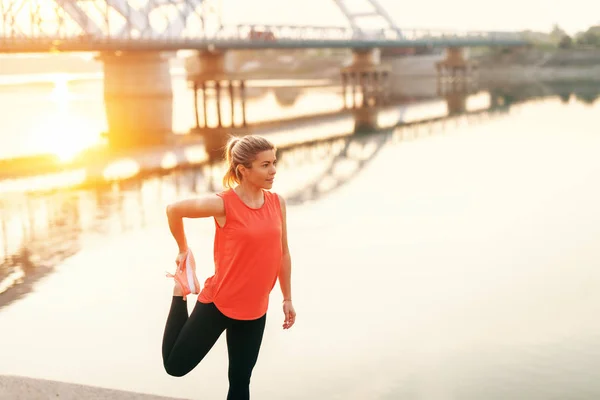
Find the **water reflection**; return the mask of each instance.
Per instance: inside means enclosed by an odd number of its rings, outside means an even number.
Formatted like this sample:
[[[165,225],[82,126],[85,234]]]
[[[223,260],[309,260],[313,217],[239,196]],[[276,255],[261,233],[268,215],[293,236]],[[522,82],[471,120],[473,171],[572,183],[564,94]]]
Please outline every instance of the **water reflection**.
[[[177,198],[220,190],[224,166],[218,157],[209,157],[202,142],[193,141],[174,148],[149,149],[130,157],[121,157],[105,165],[89,159],[72,171],[63,171],[55,176],[19,178],[0,181],[0,306],[5,306],[31,291],[38,280],[52,271],[63,261],[90,243],[100,243],[106,235],[147,228],[162,221],[164,205]],[[358,110],[349,110],[312,117],[303,117],[284,124],[262,126],[256,132],[271,138],[278,145],[281,177],[277,189],[293,204],[315,201],[339,188],[359,174],[389,142],[396,143],[445,132],[450,127],[465,124],[480,123],[509,111],[512,105],[538,98],[557,96],[569,99],[573,96],[587,103],[599,97],[600,84],[592,90],[587,86],[562,86],[557,84],[514,88],[497,87],[485,92],[451,92],[428,102],[401,104]]]
[[[600,81],[552,81],[548,82],[541,82],[534,84],[530,84],[515,86],[498,85],[487,88],[492,96],[504,98],[508,104],[543,98],[556,97],[566,104],[572,99],[590,105],[595,103],[600,96]]]
[[[300,146],[281,151],[280,158],[283,165],[293,167],[294,176],[287,180],[295,186],[285,195],[289,204],[299,204],[315,200],[338,188],[358,174],[377,154],[389,140],[392,132],[388,131],[365,135],[357,134],[339,139],[332,139],[313,145]]]
[[[76,253],[82,246],[100,242],[105,236],[145,228],[157,223],[157,219],[162,217],[165,204],[182,196],[213,192],[222,188],[220,182],[225,166],[218,161],[188,168],[176,169],[152,176],[138,175],[122,181],[108,183],[90,188],[54,190],[45,192],[25,193],[13,198],[6,197],[0,207],[1,238],[2,248],[0,270],[0,308],[32,291],[34,284],[68,257]],[[278,155],[281,161],[280,174],[285,175],[277,189],[287,197],[291,205],[319,199],[355,177],[390,140],[415,139],[423,130],[420,124],[412,124],[397,130],[389,129],[371,134],[347,134],[343,132],[338,136],[301,143],[281,146]],[[439,125],[440,131],[447,125]],[[434,130],[426,129],[429,134]]]
[[[56,192],[42,195],[30,195],[3,201],[0,205],[0,219],[2,243],[0,257],[0,306],[16,300],[31,290],[34,283],[64,259],[76,253],[80,248],[79,238],[82,232],[81,211],[77,194],[72,192]]]

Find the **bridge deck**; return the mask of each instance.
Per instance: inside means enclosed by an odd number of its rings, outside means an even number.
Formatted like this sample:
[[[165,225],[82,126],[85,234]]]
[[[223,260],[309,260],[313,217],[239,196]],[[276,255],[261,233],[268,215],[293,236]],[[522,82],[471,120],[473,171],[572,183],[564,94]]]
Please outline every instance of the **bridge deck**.
[[[348,48],[355,49],[383,48],[441,47],[521,46],[526,45],[525,41],[515,38],[496,39],[462,38],[439,38],[408,40],[359,40],[355,41],[339,40],[287,40],[265,41],[233,40],[207,40],[189,39],[145,40],[102,39],[84,40],[75,38],[55,39],[0,38],[0,53],[30,53],[53,52],[140,51],[214,50],[274,49]]]
[[[512,46],[522,46],[529,43],[518,34],[511,32],[447,31],[425,30],[382,31],[366,33],[339,28],[281,27],[264,27],[260,32],[270,34],[256,36],[254,26],[235,26],[211,36],[172,36],[168,34],[152,34],[148,36],[137,37],[106,34],[102,35],[78,34],[60,34],[53,32],[31,36],[10,33],[5,29],[0,29],[0,53],[31,52],[43,52],[118,51],[170,51],[185,50],[298,49],[321,48],[350,48],[354,49],[379,48],[443,47]]]

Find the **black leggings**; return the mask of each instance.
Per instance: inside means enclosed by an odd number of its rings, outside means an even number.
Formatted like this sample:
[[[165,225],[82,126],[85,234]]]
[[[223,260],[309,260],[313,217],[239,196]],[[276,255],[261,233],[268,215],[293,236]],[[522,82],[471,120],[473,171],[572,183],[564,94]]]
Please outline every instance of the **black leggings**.
[[[249,388],[252,371],[257,361],[266,322],[266,314],[255,320],[236,320],[228,317],[221,313],[213,303],[205,304],[197,301],[193,311],[189,317],[186,302],[180,296],[173,296],[172,303],[165,329],[162,348],[163,361],[166,372],[173,376],[181,377],[191,371],[205,356],[213,346],[224,330],[228,330],[226,334],[229,360],[228,376],[229,380],[229,389],[227,400],[238,400],[249,399]]]

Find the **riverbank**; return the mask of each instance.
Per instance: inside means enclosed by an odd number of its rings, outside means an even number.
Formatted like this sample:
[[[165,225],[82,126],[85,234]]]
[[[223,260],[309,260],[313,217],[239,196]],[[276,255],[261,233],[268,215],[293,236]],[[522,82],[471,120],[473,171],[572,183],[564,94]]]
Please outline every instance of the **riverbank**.
[[[600,50],[566,49],[545,50],[537,49],[521,49],[508,52],[493,52],[471,58],[479,64],[479,78],[481,83],[498,82],[515,84],[554,81],[600,81]]]
[[[165,397],[132,392],[108,389],[97,387],[47,380],[13,376],[0,375],[0,400],[21,400],[58,398],[62,400],[78,400],[82,399],[93,400],[175,400],[177,399]]]

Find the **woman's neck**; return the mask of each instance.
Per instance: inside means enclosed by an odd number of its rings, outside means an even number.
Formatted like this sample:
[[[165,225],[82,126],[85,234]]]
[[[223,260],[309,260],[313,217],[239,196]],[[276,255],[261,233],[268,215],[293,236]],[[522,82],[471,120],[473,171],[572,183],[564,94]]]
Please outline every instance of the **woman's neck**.
[[[241,183],[233,189],[240,198],[245,202],[250,205],[260,206],[264,201],[264,196],[263,189],[259,187],[247,184],[242,183]]]

